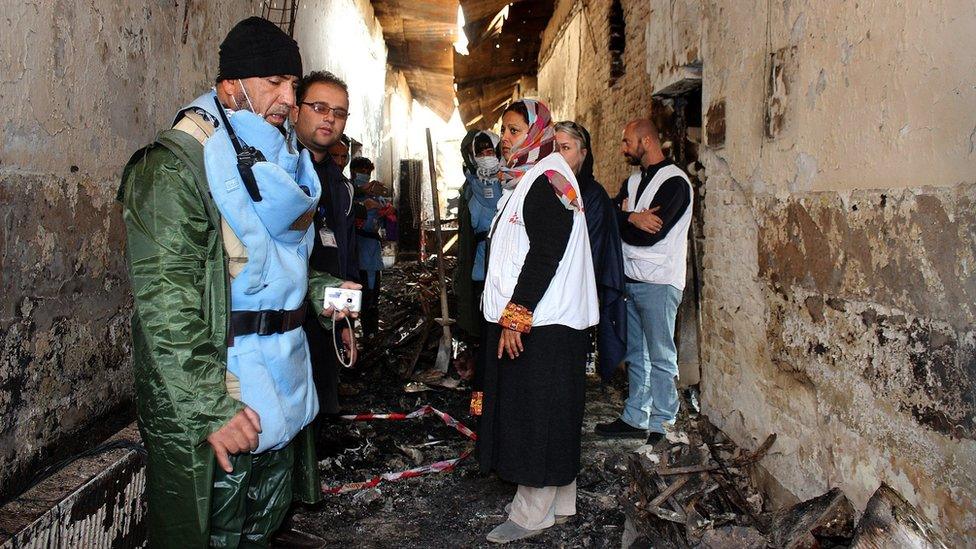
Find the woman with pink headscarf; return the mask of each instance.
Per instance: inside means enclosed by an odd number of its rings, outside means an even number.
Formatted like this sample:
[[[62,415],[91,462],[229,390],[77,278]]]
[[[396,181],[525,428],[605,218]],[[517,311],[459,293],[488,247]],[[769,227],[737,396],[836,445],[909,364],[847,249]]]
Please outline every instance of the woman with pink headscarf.
[[[576,482],[580,461],[580,442],[585,396],[585,364],[589,341],[585,330],[599,322],[598,303],[589,242],[579,189],[573,172],[560,154],[554,154],[554,130],[548,109],[541,102],[525,99],[513,103],[503,112],[501,146],[504,163],[500,175],[503,191],[488,237],[487,271],[481,308],[489,325],[485,338],[489,357],[485,365],[483,416],[480,423],[478,455],[482,468],[496,472],[500,478],[519,485],[512,503],[506,509],[509,518],[487,535],[489,541],[502,543],[533,536],[575,514]]]

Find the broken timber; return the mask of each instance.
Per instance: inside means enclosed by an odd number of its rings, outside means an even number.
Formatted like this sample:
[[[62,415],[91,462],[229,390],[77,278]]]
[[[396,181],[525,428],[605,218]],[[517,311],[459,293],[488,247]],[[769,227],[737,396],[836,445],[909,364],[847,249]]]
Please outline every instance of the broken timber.
[[[628,488],[619,498],[627,518],[625,529],[625,546],[705,549],[729,547],[803,549],[838,547],[877,549],[892,547],[919,549],[944,549],[948,547],[933,526],[911,505],[887,485],[882,484],[869,502],[862,518],[855,529],[855,510],[843,492],[836,487],[817,497],[771,512],[764,512],[763,500],[748,470],[768,453],[777,438],[772,434],[753,452],[743,452],[702,417],[683,417],[664,440],[654,447],[646,446],[631,455],[628,464]]]
[[[869,501],[856,530],[850,548],[855,549],[879,549],[891,547],[918,549],[947,549],[947,545],[929,521],[922,516],[917,510],[896,492],[886,484],[882,484]]]

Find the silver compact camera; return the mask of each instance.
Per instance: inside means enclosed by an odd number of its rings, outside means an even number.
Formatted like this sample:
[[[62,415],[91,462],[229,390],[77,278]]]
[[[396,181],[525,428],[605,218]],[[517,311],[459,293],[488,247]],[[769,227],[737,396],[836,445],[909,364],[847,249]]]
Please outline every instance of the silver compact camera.
[[[350,312],[359,313],[361,309],[362,292],[360,290],[330,287],[325,289],[324,305],[323,309],[333,308],[337,311],[347,310]]]

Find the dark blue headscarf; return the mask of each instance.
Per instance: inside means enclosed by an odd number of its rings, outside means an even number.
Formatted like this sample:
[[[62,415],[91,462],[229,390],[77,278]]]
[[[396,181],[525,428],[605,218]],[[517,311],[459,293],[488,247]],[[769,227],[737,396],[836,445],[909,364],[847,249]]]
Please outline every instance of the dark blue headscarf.
[[[588,151],[577,177],[583,201],[592,254],[600,308],[600,320],[597,333],[597,345],[599,356],[599,371],[602,379],[609,380],[626,354],[627,315],[624,298],[625,280],[621,239],[611,200],[603,186],[595,180],[593,173],[593,151],[588,130],[576,123],[585,141],[583,145]]]

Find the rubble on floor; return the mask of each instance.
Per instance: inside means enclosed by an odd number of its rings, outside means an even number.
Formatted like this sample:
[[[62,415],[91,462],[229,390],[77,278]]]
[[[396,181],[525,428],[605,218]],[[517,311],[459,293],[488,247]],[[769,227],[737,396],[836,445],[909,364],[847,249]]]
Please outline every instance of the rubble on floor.
[[[481,472],[473,456],[459,463],[452,472],[387,482],[366,490],[326,496],[324,503],[301,510],[295,520],[299,528],[325,538],[330,546],[441,548],[446,547],[490,547],[484,536],[506,518],[502,508],[513,498],[516,486]],[[627,454],[641,445],[641,441],[609,441],[592,435],[594,423],[607,420],[620,410],[627,388],[621,383],[604,388],[594,377],[589,380],[582,452],[582,468],[578,481],[578,513],[572,520],[522,544],[511,544],[506,547],[574,547],[619,548],[625,518],[616,497],[623,491]],[[404,421],[349,422],[337,419],[327,424],[319,438],[321,478],[328,486],[367,480],[375,475],[402,470],[454,457],[471,448],[473,444],[435,417]],[[473,429],[478,422],[468,414],[469,389],[462,387],[458,390],[436,388],[418,393],[405,393],[394,363],[381,363],[343,372],[343,381],[361,389],[357,395],[339,401],[352,413],[411,412],[426,403],[449,414]]]
[[[643,547],[713,549],[724,548],[777,548],[800,549],[847,547],[861,549],[889,547],[910,548],[946,548],[936,531],[916,510],[887,485],[881,485],[856,527],[854,508],[840,489],[834,488],[819,496],[779,510],[768,510],[751,470],[775,444],[776,436],[772,434],[753,452],[742,451],[702,415],[683,413],[672,430],[654,447],[644,446],[628,458],[627,488],[619,498],[627,517],[622,547],[636,549]]]
[[[434,259],[426,262],[403,262],[383,271],[380,300],[380,330],[371,337],[361,342],[362,354],[360,360],[363,365],[382,363],[390,367],[402,378],[412,378],[417,371],[418,364],[433,365],[433,361],[425,360],[434,356],[429,353],[435,350],[441,334],[440,326],[435,319],[439,314],[439,290]],[[452,273],[454,264],[453,258],[445,258],[447,271]],[[451,302],[451,311],[456,311],[456,304]],[[449,288],[451,282],[448,276]]]
[[[945,547],[932,527],[894,491],[882,485],[855,527],[855,511],[839,489],[788,508],[773,511],[753,480],[752,468],[776,445],[773,434],[755,451],[743,451],[699,414],[694,393],[685,394],[682,416],[666,438],[652,448],[639,440],[604,439],[593,434],[594,425],[618,416],[627,393],[626,380],[620,375],[607,385],[588,377],[576,516],[538,536],[506,547],[805,548]],[[294,519],[298,527],[323,537],[330,546],[439,548],[444,547],[490,547],[484,536],[506,518],[503,510],[517,487],[480,471],[473,456],[449,472],[389,482],[344,494],[330,494],[317,506],[301,509]],[[347,414],[409,412],[428,404],[477,430],[477,419],[467,414],[470,392],[463,375],[441,379],[425,374],[434,363],[440,332],[434,318],[439,314],[434,264],[404,263],[383,272],[380,332],[362,343],[363,354],[356,369],[341,371],[340,402]],[[321,480],[329,486],[365,481],[375,476],[454,458],[473,448],[473,443],[436,418],[393,421],[351,422],[334,417],[323,426],[318,441]]]
[[[489,547],[484,535],[506,518],[502,508],[512,500],[516,487],[481,471],[472,456],[449,472],[383,483],[368,489],[341,494],[329,494],[321,504],[300,510],[294,519],[297,527],[325,538],[330,546],[381,547]],[[477,419],[469,415],[470,388],[463,381],[452,383],[426,379],[424,372],[434,364],[440,330],[433,318],[439,314],[435,269],[433,264],[403,263],[383,272],[380,333],[363,342],[361,360],[355,369],[341,371],[340,402],[345,414],[410,412],[428,404],[476,430]],[[616,499],[623,489],[627,454],[641,445],[641,441],[609,441],[592,435],[595,422],[609,420],[620,411],[627,387],[621,378],[606,388],[595,378],[589,378],[576,516],[566,524],[557,526],[523,544],[513,543],[506,547],[619,547],[625,518]],[[435,417],[398,421],[374,421],[352,422],[333,417],[325,423],[318,439],[320,478],[329,486],[365,481],[379,474],[399,471],[455,457],[472,448],[473,443]]]

